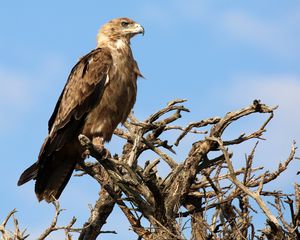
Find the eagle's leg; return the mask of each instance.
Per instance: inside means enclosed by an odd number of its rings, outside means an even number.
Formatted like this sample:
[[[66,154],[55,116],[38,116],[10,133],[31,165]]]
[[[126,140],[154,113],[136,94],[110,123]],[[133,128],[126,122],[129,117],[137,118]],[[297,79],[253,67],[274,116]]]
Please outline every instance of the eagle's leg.
[[[81,157],[83,160],[89,157],[90,155],[90,151],[88,147],[87,147],[91,142],[89,138],[82,134],[81,133],[78,137],[78,139],[81,145],[85,147],[83,148],[86,149],[82,152]]]
[[[102,152],[104,148],[104,139],[101,137],[95,137],[92,139],[92,143],[96,150],[100,152]]]
[[[110,152],[106,149],[104,147],[104,139],[101,137],[95,137],[92,139],[92,143],[96,150],[103,155],[103,158],[107,158],[111,156]]]

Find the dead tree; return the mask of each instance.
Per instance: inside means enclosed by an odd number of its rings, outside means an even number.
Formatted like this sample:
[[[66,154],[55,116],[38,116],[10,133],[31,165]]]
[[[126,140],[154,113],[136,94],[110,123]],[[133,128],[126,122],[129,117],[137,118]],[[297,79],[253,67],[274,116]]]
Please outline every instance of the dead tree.
[[[175,123],[182,116],[182,112],[190,112],[182,104],[185,100],[174,100],[164,108],[153,114],[144,121],[139,121],[132,114],[122,129],[116,129],[115,134],[125,140],[122,154],[111,156],[107,150],[99,152],[87,137],[80,135],[79,139],[81,143],[97,161],[91,162],[84,161],[78,164],[77,170],[89,175],[99,183],[99,198],[92,209],[90,217],[84,226],[79,229],[73,228],[74,218],[67,226],[58,228],[55,220],[40,239],[44,239],[53,231],[61,229],[65,231],[67,239],[71,239],[70,232],[79,232],[79,239],[86,240],[96,239],[115,205],[119,207],[127,218],[133,231],[138,235],[138,239],[152,240],[191,239],[199,240],[210,239],[300,239],[299,227],[300,217],[300,187],[295,183],[295,194],[286,194],[279,190],[269,192],[264,190],[264,185],[275,180],[288,166],[295,158],[296,147],[293,142],[288,158],[279,165],[275,172],[264,172],[262,167],[254,168],[253,163],[257,142],[246,158],[245,166],[239,169],[235,169],[232,160],[233,153],[229,151],[230,146],[240,144],[251,139],[262,139],[263,135],[276,107],[272,108],[255,100],[251,105],[236,111],[229,112],[223,117],[214,117],[191,123],[183,127]],[[233,139],[223,141],[223,133],[228,126],[242,118],[253,114],[262,114],[266,116],[265,120],[257,130],[248,134],[243,134]],[[192,144],[186,157],[175,160],[174,155],[176,148],[188,134],[197,134],[199,140]],[[252,220],[253,215],[257,214],[256,208],[262,211],[266,224],[264,229],[258,229]],[[169,174],[165,177],[160,177],[156,167],[163,161],[169,166]],[[142,167],[142,154],[147,151],[151,151],[156,154],[157,158],[147,161]],[[174,131],[178,136],[175,142],[171,144],[163,135],[170,131]],[[286,216],[281,208],[285,205],[289,210],[290,216]],[[54,220],[61,211],[56,203],[56,214]],[[273,198],[275,203],[267,202],[267,198]],[[209,157],[212,152],[215,158]],[[2,223],[0,230],[5,229]]]

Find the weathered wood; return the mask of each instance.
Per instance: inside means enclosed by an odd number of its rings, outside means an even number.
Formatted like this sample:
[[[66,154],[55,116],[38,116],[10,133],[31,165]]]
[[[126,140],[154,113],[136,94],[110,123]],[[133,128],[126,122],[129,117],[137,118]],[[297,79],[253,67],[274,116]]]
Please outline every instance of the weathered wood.
[[[102,229],[114,207],[119,207],[131,225],[131,229],[138,235],[138,239],[155,240],[173,240],[186,239],[185,233],[189,230],[192,239],[199,240],[210,239],[214,240],[225,239],[235,239],[239,240],[250,239],[299,239],[300,213],[300,187],[295,184],[295,195],[287,194],[277,189],[273,191],[264,191],[264,185],[277,179],[290,165],[296,158],[296,146],[293,142],[289,155],[286,160],[282,162],[274,172],[265,172],[262,166],[254,167],[255,153],[258,141],[250,151],[249,155],[245,157],[245,165],[237,169],[233,158],[234,154],[229,151],[229,147],[254,139],[261,140],[268,124],[273,118],[276,107],[272,108],[256,100],[247,107],[227,113],[222,117],[213,117],[191,123],[181,127],[176,121],[182,117],[182,113],[190,112],[182,104],[185,100],[176,99],[143,121],[139,121],[132,114],[122,128],[116,129],[114,134],[126,140],[122,154],[113,156],[105,149],[100,152],[86,136],[80,135],[79,140],[97,162],[79,162],[77,169],[82,172],[76,175],[88,174],[99,183],[99,197],[91,211],[91,215],[82,228],[73,228],[74,219],[67,226],[61,227],[56,226],[58,216],[61,211],[56,204],[56,213],[52,223],[38,239],[44,239],[54,231],[65,230],[66,239],[72,239],[71,232],[79,232],[79,239],[95,240],[100,233],[116,233],[113,231],[103,232]],[[228,126],[240,119],[255,114],[263,114],[267,116],[259,128],[253,131],[233,138],[224,140],[223,135]],[[198,139],[191,144],[187,156],[174,156],[177,146],[187,139],[190,134],[197,134]],[[266,227],[259,232],[252,220],[252,216],[259,213],[266,219]],[[167,176],[162,178],[157,168],[164,161],[169,167]],[[11,215],[0,226],[0,231],[3,236],[9,236],[10,231],[6,231],[6,223]],[[176,134],[173,145],[169,139],[165,139],[164,134],[170,131]],[[147,151],[154,153],[157,158],[144,160],[142,156]],[[281,208],[283,204],[288,207],[284,210],[290,212],[291,220],[287,219]],[[15,233],[21,238],[20,229],[16,227]],[[274,204],[267,201],[266,197],[274,199]],[[255,200],[255,206],[251,199]],[[214,157],[210,157],[212,152]]]

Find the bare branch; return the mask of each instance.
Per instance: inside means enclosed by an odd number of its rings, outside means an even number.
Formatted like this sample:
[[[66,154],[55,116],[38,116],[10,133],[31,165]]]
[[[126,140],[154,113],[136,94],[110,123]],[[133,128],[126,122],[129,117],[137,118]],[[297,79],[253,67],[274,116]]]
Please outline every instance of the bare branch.
[[[76,218],[73,217],[73,218],[67,226],[58,227],[57,225],[57,221],[60,214],[64,209],[61,209],[58,201],[54,201],[53,204],[55,208],[55,214],[51,224],[37,239],[37,240],[41,240],[45,239],[53,232],[59,230],[65,230],[67,235],[68,235],[69,232],[77,232],[81,230],[82,229],[72,229],[72,227],[75,223],[76,222]]]
[[[205,240],[234,239],[241,240],[258,238],[262,240],[287,239],[300,239],[300,187],[295,183],[295,194],[287,193],[279,189],[266,190],[265,184],[276,180],[279,175],[286,171],[292,161],[297,159],[295,142],[293,142],[288,158],[280,164],[274,172],[263,172],[263,166],[255,165],[254,162],[258,140],[245,158],[244,166],[234,169],[233,156],[226,147],[243,143],[252,139],[264,139],[263,135],[268,125],[274,116],[275,107],[270,107],[255,99],[249,106],[228,113],[221,117],[213,117],[202,120],[198,120],[182,126],[178,124],[183,112],[190,112],[183,104],[186,100],[178,99],[171,102],[141,122],[132,113],[122,127],[115,130],[115,135],[125,140],[122,153],[115,154],[112,158],[107,149],[98,149],[88,137],[79,135],[80,144],[98,161],[89,162],[85,161],[80,161],[75,169],[81,172],[77,176],[88,175],[99,183],[100,194],[90,213],[90,216],[82,228],[73,228],[76,220],[74,217],[67,226],[57,227],[57,220],[61,211],[58,202],[54,203],[56,211],[52,223],[41,235],[38,239],[46,239],[53,231],[64,230],[66,239],[73,239],[70,233],[77,232],[80,240],[94,240],[102,233],[116,234],[116,231],[104,231],[103,228],[115,205],[119,207],[139,239],[154,240],[173,240],[186,239],[186,232],[191,230],[193,239]],[[257,129],[248,133],[246,128],[244,133],[234,138],[223,140],[223,134],[227,127],[245,117],[258,114],[264,114],[266,118]],[[191,133],[196,133],[198,139],[190,145],[188,155],[177,154],[176,159],[174,155],[178,150],[177,146]],[[259,214],[266,220],[266,227],[261,230],[261,235],[257,236],[258,229],[252,217]],[[0,226],[0,230],[5,240],[13,234],[5,226],[15,211],[12,211]],[[167,131],[179,134],[173,146],[167,138]],[[16,219],[14,225],[14,233],[23,236]],[[153,159],[144,159],[144,152],[159,156]],[[160,165],[163,160],[169,166],[163,169],[164,175],[161,175]],[[275,200],[275,204],[265,200],[270,198]],[[290,213],[290,219],[286,217],[286,208]]]
[[[0,226],[0,233],[2,234],[2,238],[0,239],[7,240],[12,240],[16,239],[21,240],[25,240],[29,235],[30,234],[25,235],[26,229],[23,231],[20,230],[19,226],[18,221],[15,217],[14,214],[17,212],[16,209],[11,210]],[[8,221],[12,218],[13,218],[14,226],[14,230],[13,232],[7,229],[7,225]]]
[[[279,227],[279,225],[278,221],[275,216],[274,216],[261,198],[260,195],[260,191],[262,187],[263,179],[265,178],[262,178],[261,184],[258,189],[258,191],[254,192],[251,191],[239,181],[238,180],[234,172],[233,166],[230,159],[227,151],[224,146],[222,141],[220,139],[216,138],[208,138],[211,140],[216,141],[219,145],[219,147],[222,151],[225,157],[226,161],[230,174],[230,180],[236,185],[244,192],[248,195],[252,197],[257,203],[266,215],[268,217],[269,221],[273,223],[275,226]]]

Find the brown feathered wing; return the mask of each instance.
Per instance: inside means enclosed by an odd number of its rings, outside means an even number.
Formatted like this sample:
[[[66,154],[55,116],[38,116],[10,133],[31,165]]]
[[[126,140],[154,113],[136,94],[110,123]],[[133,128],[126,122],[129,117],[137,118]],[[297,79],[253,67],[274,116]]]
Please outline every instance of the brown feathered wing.
[[[78,136],[83,128],[85,119],[91,110],[101,98],[105,89],[105,85],[112,63],[112,58],[110,52],[106,49],[98,48],[81,58],[72,70],[65,86],[56,105],[53,113],[49,120],[48,126],[49,134],[42,147],[37,162],[23,172],[17,184],[21,185],[32,179],[36,179],[35,190],[36,194],[39,200],[45,200],[49,202],[59,198],[60,195],[70,178],[77,162],[81,160],[82,150],[78,140]]]

